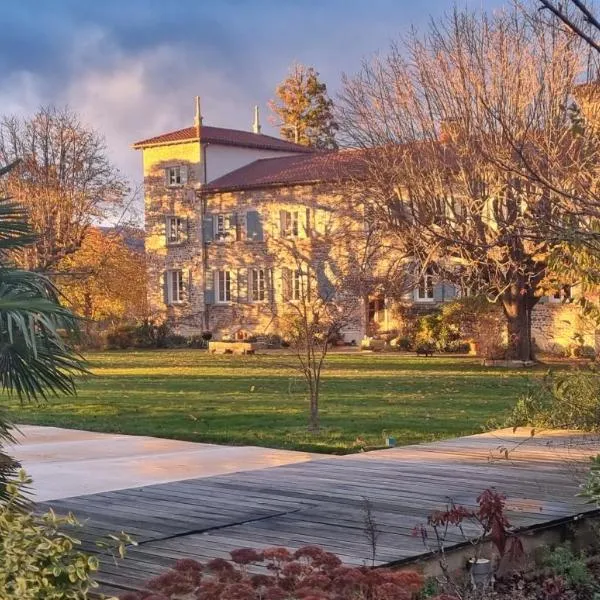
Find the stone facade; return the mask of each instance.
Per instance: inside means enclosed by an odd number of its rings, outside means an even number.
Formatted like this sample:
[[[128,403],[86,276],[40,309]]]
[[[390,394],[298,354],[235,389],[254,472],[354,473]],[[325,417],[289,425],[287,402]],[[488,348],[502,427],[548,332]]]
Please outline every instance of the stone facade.
[[[148,303],[153,316],[170,321],[178,332],[188,336],[211,330],[216,339],[280,333],[282,321],[290,307],[290,280],[299,261],[306,263],[315,277],[315,286],[326,284],[335,286],[341,275],[351,274],[368,253],[373,276],[370,289],[363,287],[355,293],[355,315],[343,331],[345,340],[359,342],[364,334],[402,328],[407,312],[416,314],[429,311],[456,295],[451,287],[441,282],[432,284],[431,298],[419,298],[415,291],[407,288],[399,296],[396,285],[394,301],[378,290],[376,282],[393,277],[388,269],[391,257],[384,252],[368,249],[364,218],[360,199],[342,195],[339,184],[304,184],[280,186],[270,185],[233,191],[214,191],[206,188],[206,153],[198,140],[143,147],[146,245],[149,282]],[[538,347],[544,350],[567,349],[582,343],[595,347],[595,329],[583,319],[575,306],[545,299],[536,306],[532,315],[532,334]],[[248,160],[260,158],[262,154],[249,152]],[[281,234],[284,227],[290,228],[290,235]]]

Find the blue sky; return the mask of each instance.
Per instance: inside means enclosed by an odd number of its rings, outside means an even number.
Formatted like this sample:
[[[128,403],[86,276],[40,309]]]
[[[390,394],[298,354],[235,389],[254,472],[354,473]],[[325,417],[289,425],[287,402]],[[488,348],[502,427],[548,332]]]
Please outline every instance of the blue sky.
[[[41,104],[68,105],[105,136],[112,159],[131,179],[140,179],[140,157],[128,147],[135,140],[192,124],[194,95],[200,94],[206,124],[250,129],[253,104],[260,104],[266,132],[275,133],[268,125],[267,102],[293,60],[316,67],[334,97],[343,72],[352,73],[359,69],[361,60],[382,49],[413,25],[423,29],[431,16],[439,16],[453,8],[453,0],[101,0],[22,0],[4,5],[0,14],[0,109],[3,114],[30,114]],[[502,5],[504,0],[461,0],[459,6],[491,9]]]

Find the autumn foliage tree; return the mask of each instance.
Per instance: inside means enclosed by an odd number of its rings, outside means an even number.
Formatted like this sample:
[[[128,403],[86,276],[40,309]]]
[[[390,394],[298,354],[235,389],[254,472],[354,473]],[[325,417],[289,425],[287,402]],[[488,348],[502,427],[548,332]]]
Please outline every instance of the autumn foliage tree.
[[[84,318],[84,327],[89,334],[96,325],[113,326],[121,322],[143,319],[146,315],[146,273],[143,253],[130,248],[126,243],[127,230],[105,229],[91,226],[87,231],[79,249],[61,260],[57,267],[55,278],[60,290],[73,311]]]
[[[373,202],[379,219],[387,224],[421,268],[431,268],[443,278],[502,305],[507,321],[511,357],[523,360],[532,359],[531,310],[553,284],[552,263],[556,264],[567,245],[572,250],[597,242],[599,143],[595,128],[575,118],[578,84],[586,68],[586,55],[580,37],[548,27],[544,16],[515,7],[492,15],[457,11],[432,25],[424,37],[415,33],[401,45],[394,45],[387,55],[366,63],[356,76],[346,78],[339,105],[339,120],[345,141],[364,150],[364,175],[354,183]]]
[[[320,81],[319,74],[313,67],[309,67],[296,63],[292,67],[286,79],[279,84],[276,89],[276,99],[270,101],[269,105],[273,113],[273,122],[279,127],[282,138],[301,144],[317,148],[330,149],[338,148],[335,136],[338,127],[333,115],[333,103],[327,92],[326,84]]]
[[[123,178],[107,157],[107,151],[103,138],[79,120],[78,116],[67,109],[43,107],[31,118],[4,117],[0,122],[0,163],[8,163],[20,158],[18,166],[10,172],[5,182],[6,193],[27,210],[30,225],[37,236],[35,243],[22,253],[22,262],[26,268],[48,273],[53,271],[61,260],[79,249],[90,226],[106,218],[121,205],[127,189]]]

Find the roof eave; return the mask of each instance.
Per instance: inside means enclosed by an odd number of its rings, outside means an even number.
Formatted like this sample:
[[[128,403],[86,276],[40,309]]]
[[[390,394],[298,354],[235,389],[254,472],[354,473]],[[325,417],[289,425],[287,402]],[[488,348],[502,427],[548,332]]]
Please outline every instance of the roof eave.
[[[175,145],[199,141],[197,137],[192,137],[186,139],[166,141],[160,142],[140,142],[132,144],[132,149],[144,149],[150,147],[157,147],[162,146]]]
[[[333,184],[341,182],[341,179],[332,180],[316,179],[314,180],[310,180],[291,182],[284,182],[262,183],[242,185],[218,187],[219,188],[201,188],[201,193],[208,194],[217,194],[236,191],[241,191],[261,189],[282,188],[280,187],[302,186],[320,184]]]

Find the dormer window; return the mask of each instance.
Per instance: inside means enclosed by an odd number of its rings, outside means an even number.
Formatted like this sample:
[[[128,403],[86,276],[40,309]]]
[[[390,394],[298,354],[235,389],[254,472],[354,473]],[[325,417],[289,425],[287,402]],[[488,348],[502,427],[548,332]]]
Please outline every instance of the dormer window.
[[[173,166],[166,169],[166,181],[168,186],[177,186],[182,185],[183,181],[182,174],[182,168],[179,166]]]

